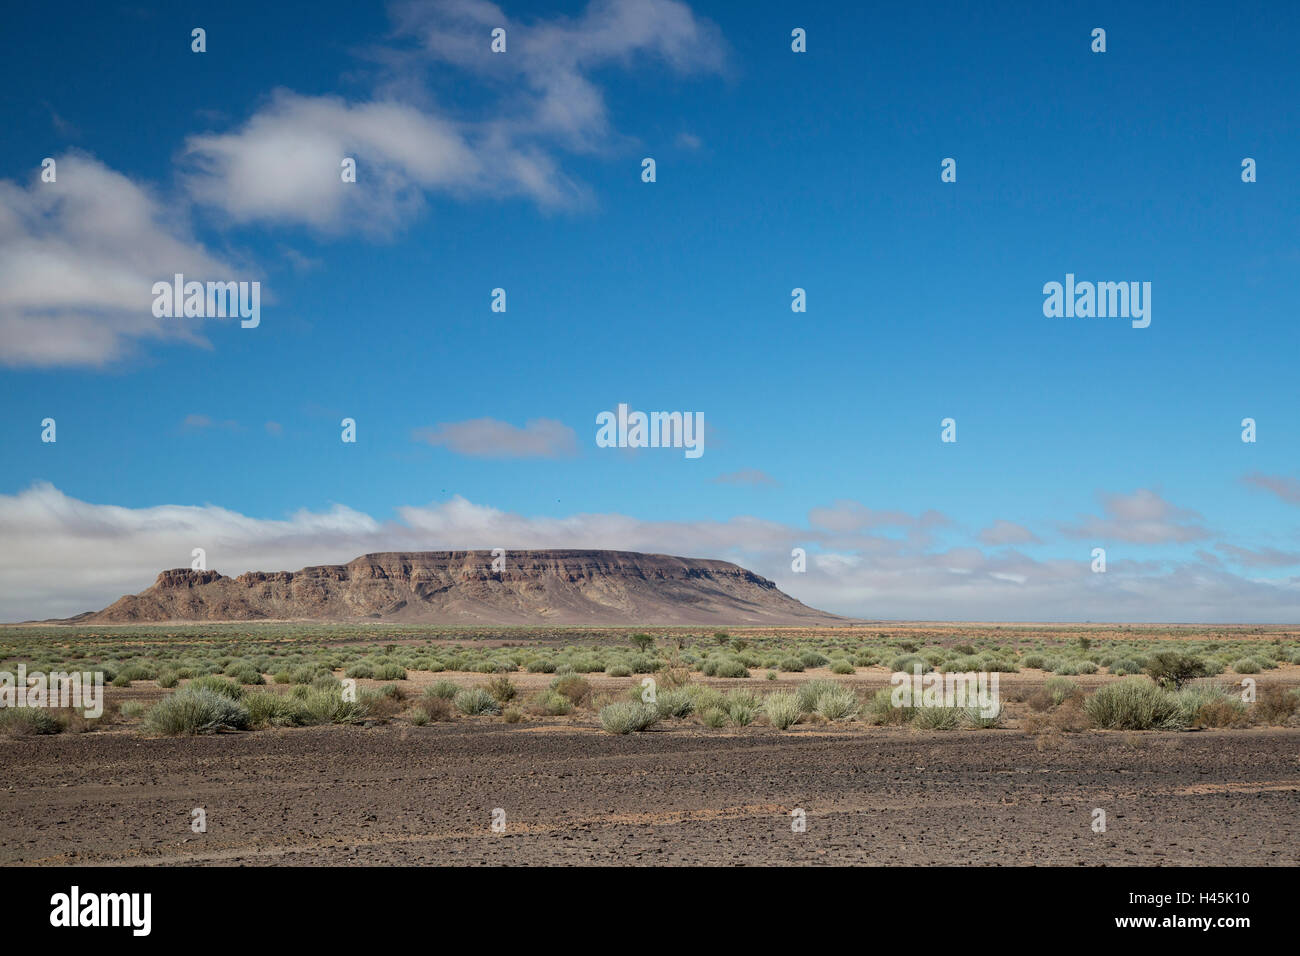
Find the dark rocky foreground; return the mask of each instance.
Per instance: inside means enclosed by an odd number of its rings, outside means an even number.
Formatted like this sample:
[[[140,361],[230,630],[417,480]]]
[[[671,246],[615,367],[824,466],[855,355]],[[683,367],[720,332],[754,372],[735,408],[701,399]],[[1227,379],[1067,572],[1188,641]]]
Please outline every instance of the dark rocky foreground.
[[[0,864],[261,864],[811,864],[1294,865],[1300,861],[1300,729],[1234,730],[1193,733],[1089,733],[1040,739],[1015,731],[924,733],[904,729],[838,730],[802,726],[785,735],[759,726],[728,733],[678,726],[617,738],[586,727],[461,722],[423,727],[311,728],[185,739],[142,739],[126,731],[1,740]],[[208,832],[190,832],[191,810],[205,808]],[[791,832],[791,810],[806,811],[806,833]],[[1106,833],[1092,832],[1093,808],[1106,810]],[[505,833],[491,832],[493,808],[505,810]]]

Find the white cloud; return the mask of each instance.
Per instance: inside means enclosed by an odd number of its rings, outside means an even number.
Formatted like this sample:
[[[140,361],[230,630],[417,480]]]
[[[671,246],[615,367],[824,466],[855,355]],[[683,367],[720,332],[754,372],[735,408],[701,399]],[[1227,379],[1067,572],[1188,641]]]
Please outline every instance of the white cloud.
[[[980,532],[979,539],[982,543],[991,546],[1040,543],[1040,539],[1027,528],[1014,522],[998,519],[991,525]]]
[[[1155,492],[1148,489],[1140,489],[1129,495],[1115,494],[1102,496],[1104,516],[1086,515],[1075,525],[1062,527],[1061,531],[1069,537],[1097,542],[1116,541],[1148,545],[1190,542],[1206,538],[1210,534],[1205,528],[1192,522],[1201,516],[1195,512],[1175,507]]]
[[[84,154],[70,153],[56,158],[57,182],[46,183],[35,177],[26,189],[10,181],[0,181],[0,361],[12,366],[102,366],[128,355],[140,339],[177,339],[206,345],[203,329],[192,320],[160,319],[152,315],[152,285],[179,272],[195,278],[236,279],[238,273],[187,236],[183,214],[159,201],[150,190]]]
[[[1294,504],[1300,504],[1300,481],[1293,477],[1268,475],[1256,472],[1246,476],[1243,481],[1248,484],[1266,490],[1284,501]]]
[[[444,446],[457,453],[471,457],[492,458],[555,458],[576,455],[577,445],[576,434],[572,428],[556,420],[542,418],[530,420],[521,428],[493,418],[481,418],[457,423],[443,423],[432,429],[417,429],[413,435],[416,440],[435,446]]]
[[[422,208],[426,194],[524,196],[547,208],[579,206],[590,200],[589,190],[562,171],[555,148],[576,152],[604,150],[615,140],[603,94],[589,75],[598,68],[633,67],[639,59],[657,60],[678,73],[717,71],[722,66],[724,45],[718,30],[674,0],[596,0],[580,18],[512,22],[495,5],[475,0],[396,4],[392,9],[397,38],[415,38],[418,51],[384,48],[374,55],[411,73],[448,63],[498,92],[497,101],[460,117],[433,103],[427,90],[410,74],[359,102],[281,90],[238,130],[189,137],[184,180],[197,202],[219,208],[238,222],[299,223],[327,233],[346,229],[377,233],[389,232]],[[507,27],[508,53],[491,53],[490,32],[495,26]],[[345,156],[357,160],[357,182],[342,183],[339,164]]]
[[[367,552],[394,550],[610,548],[732,560],[777,581],[784,591],[815,607],[859,617],[934,620],[1062,620],[1300,622],[1300,577],[1248,580],[1200,559],[1173,563],[1112,561],[1106,574],[1092,574],[1087,560],[1035,560],[1008,548],[990,555],[970,545],[934,552],[915,549],[906,542],[871,539],[876,547],[857,550],[858,532],[834,533],[743,516],[721,521],[649,521],[619,514],[579,514],[562,517],[532,517],[490,508],[458,497],[436,504],[398,508],[396,521],[383,522],[339,504],[325,512],[300,511],[283,520],[253,518],[214,505],[129,508],[93,504],[68,497],[49,484],[38,484],[16,495],[0,496],[0,526],[6,527],[6,547],[0,555],[0,621],[68,615],[105,606],[124,594],[144,590],[162,569],[189,566],[192,548],[205,547],[209,567],[231,576],[250,570],[293,570],[313,564],[342,563]],[[810,553],[807,573],[790,571],[790,548],[800,545],[822,548]]]

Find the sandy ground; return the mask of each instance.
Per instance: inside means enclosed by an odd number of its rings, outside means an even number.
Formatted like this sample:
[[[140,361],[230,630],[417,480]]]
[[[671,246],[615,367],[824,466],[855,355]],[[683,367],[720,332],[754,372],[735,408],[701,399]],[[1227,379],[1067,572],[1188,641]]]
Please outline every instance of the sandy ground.
[[[758,726],[720,732],[673,720],[642,734],[614,737],[580,724],[536,720],[514,725],[477,718],[439,725],[301,728],[183,739],[146,739],[126,730],[0,741],[0,864],[684,864],[841,864],[1294,865],[1300,862],[1300,728],[1133,734],[1092,732],[1036,738],[1016,730],[924,732],[903,728],[843,729],[801,725],[786,733]],[[191,810],[206,810],[207,833],[191,832]],[[505,811],[505,832],[491,832],[493,808]],[[793,833],[791,812],[803,809],[807,831]],[[1106,812],[1106,832],[1093,832],[1094,807]]]

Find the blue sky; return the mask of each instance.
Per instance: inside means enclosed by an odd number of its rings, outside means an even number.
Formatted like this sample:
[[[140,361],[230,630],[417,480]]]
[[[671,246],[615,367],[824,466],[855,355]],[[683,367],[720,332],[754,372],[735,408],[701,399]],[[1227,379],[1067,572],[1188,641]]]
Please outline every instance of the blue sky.
[[[1300,443],[1295,378],[1300,73],[1294,54],[1300,10],[1286,4],[921,4],[873,10],[842,4],[680,4],[664,0],[502,5],[474,3],[318,6],[309,17],[263,4],[183,4],[162,12],[84,4],[58,24],[31,7],[13,11],[0,46],[6,136],[0,158],[0,514],[8,543],[0,619],[74,613],[146,586],[159,568],[186,565],[195,546],[223,573],[324,563],[386,548],[615,547],[737,559],[809,603],[851,615],[931,619],[1300,621]],[[153,319],[149,285],[183,270],[190,278],[261,281],[260,326],[209,318]],[[597,448],[595,415],[624,401],[634,409],[703,412],[706,453]],[[1152,322],[1043,316],[1043,284],[1078,279],[1152,283]],[[355,156],[358,182],[317,174]],[[507,28],[507,52],[489,52],[492,26]],[[807,573],[791,572],[791,548],[809,550]],[[357,420],[358,442],[340,442],[341,418]],[[957,159],[957,183],[940,182],[942,158]],[[1092,548],[1107,549],[1107,574],[1091,572]],[[39,181],[42,158],[56,158],[57,182]],[[808,312],[791,312],[792,288],[807,289]],[[57,443],[40,442],[43,418],[57,419]],[[957,420],[957,443],[939,441],[943,418]],[[790,51],[792,28],[807,30],[807,53]],[[207,30],[207,52],[191,52],[191,28]],[[1242,183],[1242,158],[1256,159],[1258,182]],[[1258,441],[1240,441],[1244,417],[1257,420]],[[506,313],[489,311],[495,287],[507,290]],[[645,156],[656,158],[657,182],[640,181]],[[1091,52],[1093,27],[1106,29],[1106,53]]]

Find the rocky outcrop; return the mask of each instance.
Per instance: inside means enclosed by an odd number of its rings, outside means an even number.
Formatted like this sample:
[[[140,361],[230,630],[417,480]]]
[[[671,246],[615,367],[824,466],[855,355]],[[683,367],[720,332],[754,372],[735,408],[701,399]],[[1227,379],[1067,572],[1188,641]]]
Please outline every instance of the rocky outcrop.
[[[676,625],[835,625],[851,621],[807,607],[779,590],[771,581],[730,562],[616,551],[535,550],[507,552],[503,571],[492,570],[493,555],[486,551],[376,553],[365,555],[346,564],[307,567],[295,572],[246,572],[232,579],[214,571],[164,570],[148,590],[124,597],[102,611],[76,617],[77,623],[115,623],[179,621],[336,620],[378,619],[396,622],[459,625],[671,626]]]

